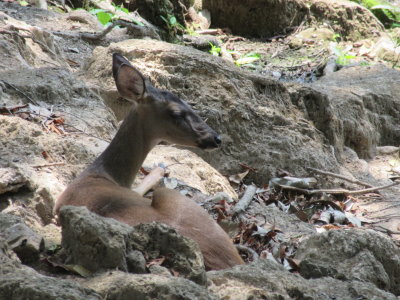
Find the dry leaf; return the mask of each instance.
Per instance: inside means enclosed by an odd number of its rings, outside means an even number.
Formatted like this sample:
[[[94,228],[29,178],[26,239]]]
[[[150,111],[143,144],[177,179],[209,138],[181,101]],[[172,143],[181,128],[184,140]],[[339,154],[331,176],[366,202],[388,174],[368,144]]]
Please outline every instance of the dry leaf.
[[[245,177],[246,177],[250,170],[249,169],[245,171],[245,172],[229,176],[229,181],[234,183],[236,184],[240,184]]]

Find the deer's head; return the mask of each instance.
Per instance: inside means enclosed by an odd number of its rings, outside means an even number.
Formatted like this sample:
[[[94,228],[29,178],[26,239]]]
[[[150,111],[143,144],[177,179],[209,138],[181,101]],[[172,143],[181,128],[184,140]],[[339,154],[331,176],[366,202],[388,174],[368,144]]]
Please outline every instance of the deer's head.
[[[118,91],[121,96],[129,101],[135,103],[136,109],[141,117],[144,125],[150,136],[155,139],[181,145],[197,147],[208,150],[215,149],[221,144],[221,140],[218,134],[204,122],[200,116],[184,101],[175,95],[173,93],[155,88],[147,79],[120,54],[113,53],[113,74]]]

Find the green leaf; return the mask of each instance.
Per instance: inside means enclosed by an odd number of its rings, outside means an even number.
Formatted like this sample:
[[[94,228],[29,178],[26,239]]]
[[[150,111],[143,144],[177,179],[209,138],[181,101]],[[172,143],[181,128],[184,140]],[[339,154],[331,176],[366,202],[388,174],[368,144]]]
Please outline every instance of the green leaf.
[[[169,23],[167,19],[163,16],[160,16],[164,22],[168,24],[169,26]]]
[[[95,15],[99,13],[100,12],[106,12],[106,10],[102,9],[92,9],[88,11],[90,12],[88,13]]]
[[[20,3],[19,4],[22,6],[27,6],[30,4],[26,1],[22,0],[18,2]]]
[[[174,25],[177,24],[177,20],[175,16],[171,16],[169,20],[170,25]]]
[[[104,12],[100,12],[96,14],[97,17],[99,21],[102,25],[105,25],[110,22],[111,18],[112,18],[112,14]]]

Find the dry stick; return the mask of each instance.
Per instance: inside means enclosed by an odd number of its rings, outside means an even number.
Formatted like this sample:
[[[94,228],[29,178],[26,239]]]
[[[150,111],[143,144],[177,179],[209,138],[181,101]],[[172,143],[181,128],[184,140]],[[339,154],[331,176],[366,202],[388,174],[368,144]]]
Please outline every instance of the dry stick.
[[[147,175],[146,176],[139,185],[135,188],[133,190],[142,196],[144,195],[151,189],[155,186],[158,185],[164,176],[165,172],[165,169],[160,167],[156,167]]]
[[[235,206],[233,210],[233,215],[238,215],[244,212],[249,205],[255,194],[256,194],[257,188],[255,185],[248,185],[246,189],[244,194],[237,204]]]
[[[98,139],[108,143],[110,143],[110,140],[105,139],[100,137],[86,132],[72,125],[64,123],[63,125],[66,126],[68,126],[76,130],[78,132],[74,132],[76,133],[84,134],[84,135]],[[72,134],[73,132],[68,132],[68,134]]]
[[[34,100],[27,95],[23,92],[17,88],[13,85],[7,82],[8,81],[0,80],[2,82],[9,86],[21,94],[25,97],[33,104],[37,106],[38,106],[38,105],[35,100]]]
[[[35,168],[40,168],[49,167],[56,166],[65,165],[65,162],[57,162],[56,163],[52,163],[41,165],[37,165],[31,167]]]
[[[104,38],[117,24],[118,23],[114,22],[113,23],[109,25],[109,26],[99,33],[94,34],[82,33],[81,36],[83,39],[92,40],[100,40]]]
[[[373,186],[369,184],[356,179],[354,180],[339,174],[334,173],[317,169],[309,167],[307,167],[307,169],[323,175],[331,176],[337,178],[342,179],[349,182],[356,184],[362,185],[369,188],[373,188]]]
[[[376,191],[378,190],[385,189],[390,187],[395,186],[400,184],[400,181],[386,185],[377,187],[376,187],[359,190],[352,191],[344,189],[328,189],[308,190],[294,187],[290,186],[276,184],[279,186],[283,189],[288,190],[296,191],[304,193],[308,195],[312,195],[320,193],[337,194],[352,195],[363,194]]]
[[[149,29],[143,28],[143,27],[127,21],[119,19],[120,20],[116,20],[106,28],[102,31],[100,33],[92,34],[86,33],[82,33],[81,36],[84,39],[90,40],[94,41],[103,39],[114,27],[119,26],[123,26],[127,28],[129,30],[134,30],[142,32],[146,30],[151,30]]]

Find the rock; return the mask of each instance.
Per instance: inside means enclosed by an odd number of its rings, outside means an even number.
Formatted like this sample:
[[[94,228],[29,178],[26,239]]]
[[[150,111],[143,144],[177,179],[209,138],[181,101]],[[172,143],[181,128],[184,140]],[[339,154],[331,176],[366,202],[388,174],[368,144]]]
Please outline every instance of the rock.
[[[155,274],[165,276],[172,276],[168,269],[162,266],[158,265],[153,265],[149,266],[149,271],[151,274]]]
[[[123,299],[158,300],[180,299],[185,300],[190,300],[197,299],[201,300],[216,299],[208,293],[206,289],[190,281],[183,278],[169,276],[167,277],[152,274],[150,275],[142,275],[128,274],[117,271],[108,272],[87,281],[84,285],[89,288],[93,289],[107,299]]]
[[[4,165],[12,169],[15,174],[19,174],[27,180],[26,185],[29,189],[20,189],[15,193],[9,194],[9,199],[14,203],[23,203],[25,207],[31,211],[29,217],[34,211],[36,215],[33,219],[37,219],[38,214],[40,217],[40,223],[47,224],[52,221],[53,216],[52,211],[56,196],[64,189],[65,183],[71,180],[83,168],[85,163],[89,162],[94,156],[91,150],[95,150],[94,142],[84,137],[78,142],[74,136],[65,136],[60,143],[60,136],[54,133],[45,134],[40,126],[36,124],[17,117],[4,116],[0,116],[0,126],[2,129],[0,132],[0,166]],[[34,168],[35,165],[46,165],[52,163],[47,161],[44,155],[50,156],[53,162],[64,162],[67,164],[58,166],[46,168]],[[89,147],[92,142],[92,148]]]
[[[209,35],[183,35],[183,41],[185,45],[190,46],[199,50],[208,52],[211,47],[210,43],[211,44],[219,48],[221,43],[220,43],[217,37]]]
[[[20,217],[2,213],[0,213],[0,236],[7,242],[9,246],[18,256],[20,260],[24,263],[29,263],[35,261],[39,258],[39,254],[44,250],[44,241],[43,237],[39,235],[29,228]]]
[[[300,274],[307,278],[319,278],[329,276],[345,281],[356,280],[373,284],[378,288],[400,295],[400,250],[389,238],[371,230],[362,230],[353,229],[349,230],[335,230],[313,235],[301,243],[296,254],[296,259],[300,260]]]
[[[221,150],[210,153],[199,150],[193,150],[224,174],[236,174],[243,170],[239,164],[243,163],[258,168],[258,173],[251,173],[246,180],[254,180],[259,183],[264,182],[275,173],[276,168],[287,169],[299,176],[307,173],[306,166],[332,170],[336,168],[336,163],[329,146],[325,144],[326,140],[291,102],[290,95],[284,85],[274,80],[243,71],[232,64],[221,59],[188,47],[173,45],[157,41],[127,40],[120,43],[116,43],[107,48],[99,47],[94,50],[93,57],[87,65],[85,78],[98,87],[100,93],[108,103],[118,103],[119,118],[124,118],[122,111],[127,111],[128,104],[122,105],[115,101],[118,97],[114,83],[110,75],[111,65],[104,65],[104,61],[110,57],[113,52],[119,52],[127,57],[143,73],[151,78],[157,87],[167,89],[188,100],[213,129],[221,133],[223,142]]]
[[[289,44],[292,48],[296,48],[300,47],[305,43],[310,43],[311,40],[313,44],[319,45],[323,45],[327,46],[328,43],[333,40],[335,33],[331,30],[327,28],[308,28],[296,34],[290,41],[290,44]]]
[[[14,169],[10,168],[0,168],[0,194],[3,194],[7,192],[16,192],[22,187],[26,186],[27,184],[27,179],[21,174]]]
[[[212,283],[209,287],[209,291],[213,293],[221,299],[239,300],[244,299],[294,299],[329,300],[333,299],[350,300],[359,298],[372,299],[385,299],[396,300],[396,296],[387,292],[380,290],[373,285],[365,282],[353,281],[344,282],[336,279],[331,278],[311,279],[307,280],[296,274],[293,274],[287,271],[281,266],[267,259],[262,259],[248,265],[237,266],[231,269],[219,271],[212,271],[207,273],[209,279]]]
[[[197,155],[188,150],[180,149],[170,146],[165,146],[159,145],[152,150],[146,158],[144,166],[154,167],[152,166],[162,163],[168,167],[169,177],[175,178],[198,190],[207,195],[213,195],[219,192],[226,192],[232,199],[237,199],[237,194],[231,186],[227,178],[223,176],[201,158]],[[179,164],[175,163],[179,160]]]
[[[331,144],[335,147],[336,157],[340,158],[343,152],[343,147],[347,146],[355,150],[360,158],[370,158],[375,155],[377,145],[397,145],[400,138],[400,133],[398,121],[400,117],[400,112],[397,108],[400,104],[400,87],[398,83],[400,79],[400,72],[382,65],[366,66],[359,66],[343,69],[329,75],[310,85],[311,89],[305,88],[297,89],[292,98],[296,98],[296,104],[304,109],[317,128],[323,132]]]
[[[279,33],[283,33],[288,29],[298,26],[305,20],[315,24],[328,23],[334,32],[347,39],[357,40],[363,37],[371,37],[376,36],[379,32],[384,30],[383,26],[369,10],[360,5],[353,2],[336,0],[313,0],[308,3],[309,9],[304,2],[294,0],[281,2],[277,1],[266,4],[264,0],[248,0],[244,1],[238,0],[203,0],[203,7],[209,10],[212,16],[213,26],[223,27],[229,27],[233,33],[240,35],[254,37],[270,37]]]
[[[283,32],[286,28],[300,25],[300,24],[307,15],[308,9],[306,5],[300,1],[291,0],[282,2],[278,1],[268,2],[260,0],[203,0],[203,8],[210,11],[212,19],[212,25],[223,28],[228,27],[236,34],[245,36],[265,38]]]
[[[400,50],[396,41],[392,38],[388,36],[382,36],[375,44],[372,48],[368,55],[371,57],[376,57],[392,63],[395,64],[398,62],[400,55]]]
[[[139,274],[143,273],[147,273],[146,268],[146,261],[141,251],[133,250],[128,253],[126,257],[128,271],[132,273],[136,273]]]
[[[377,154],[380,155],[398,155],[400,152],[400,147],[390,146],[380,146],[382,147],[377,147]]]
[[[68,280],[66,280],[44,276],[39,274],[32,269],[22,265],[16,260],[12,253],[8,248],[7,242],[0,237],[0,299],[18,300],[35,299],[57,300],[61,299],[82,300],[101,300],[100,296],[91,290],[83,288],[78,284]]]
[[[282,232],[278,232],[276,239],[281,242],[289,242],[296,237],[305,236],[315,233],[315,227],[311,224],[302,221],[297,217],[293,214],[289,214],[284,212],[274,205],[270,205],[266,206],[264,204],[253,201],[249,207],[246,211],[249,215],[255,216],[260,222],[268,222],[269,224],[273,224]]]
[[[13,29],[7,30],[11,33],[14,32],[14,34],[3,34],[2,45],[0,52],[0,57],[7,58],[7,64],[1,64],[1,69],[6,70],[14,69],[17,67],[38,67],[45,66],[52,67],[56,66],[60,67],[69,68],[68,64],[64,60],[62,56],[62,52],[51,33],[38,27],[29,25],[8,15],[3,12],[0,12],[0,25],[5,28],[7,27]],[[20,35],[31,35],[35,41],[31,39],[25,39]]]
[[[309,8],[312,20],[321,23],[328,23],[330,27],[335,33],[340,35],[343,39],[356,41],[362,38],[374,37],[384,30],[383,26],[373,14],[371,11],[360,5],[351,1],[331,0],[312,0]]]
[[[78,10],[74,10],[66,14],[66,20],[74,21],[77,22],[86,24],[90,27],[88,29],[100,31],[103,30],[103,26],[101,24],[98,20],[96,16],[90,13],[84,9],[80,9]]]
[[[183,25],[184,23],[184,17],[183,6],[187,8],[191,7],[194,1],[192,0],[184,0],[180,1],[176,0],[155,0],[151,1],[143,0],[135,0],[130,3],[130,9],[132,10],[137,9],[141,16],[142,16],[148,21],[155,25],[165,28],[167,24],[159,17],[162,16],[168,19],[168,15],[175,16],[178,22]]]
[[[92,272],[117,268],[124,271],[133,271],[137,268],[128,268],[132,263],[132,257],[135,253],[129,254],[133,251],[139,251],[146,255],[149,259],[153,259],[165,257],[164,265],[171,268],[182,276],[201,284],[205,283],[204,263],[198,245],[193,241],[180,235],[173,229],[165,225],[156,223],[144,224],[132,227],[110,218],[104,218],[90,212],[84,207],[65,206],[60,210],[60,221],[62,228],[62,246],[66,252],[68,264],[80,265]]]

